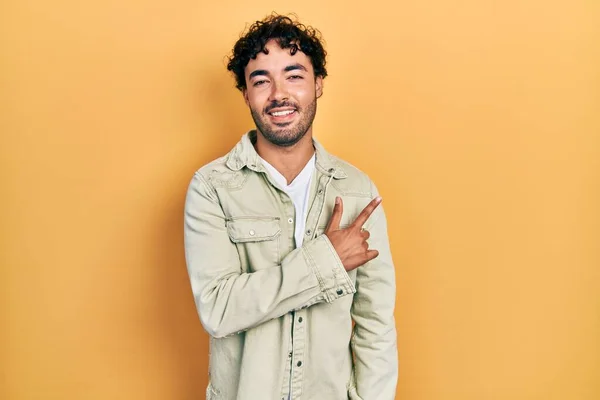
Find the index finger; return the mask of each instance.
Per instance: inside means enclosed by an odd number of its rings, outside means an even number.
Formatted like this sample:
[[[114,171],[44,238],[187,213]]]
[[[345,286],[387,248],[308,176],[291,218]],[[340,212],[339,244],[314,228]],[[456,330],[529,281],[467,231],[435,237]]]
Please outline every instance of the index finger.
[[[383,199],[379,196],[377,196],[364,208],[351,225],[353,227],[357,228],[361,228],[366,222],[370,216],[379,205]]]

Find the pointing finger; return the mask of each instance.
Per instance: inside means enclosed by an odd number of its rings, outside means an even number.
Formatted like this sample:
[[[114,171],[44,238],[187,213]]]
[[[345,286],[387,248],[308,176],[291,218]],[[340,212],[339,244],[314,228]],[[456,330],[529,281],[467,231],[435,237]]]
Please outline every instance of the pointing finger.
[[[371,201],[361,212],[352,224],[353,228],[360,228],[363,226],[370,216],[379,205],[383,199],[379,196]]]

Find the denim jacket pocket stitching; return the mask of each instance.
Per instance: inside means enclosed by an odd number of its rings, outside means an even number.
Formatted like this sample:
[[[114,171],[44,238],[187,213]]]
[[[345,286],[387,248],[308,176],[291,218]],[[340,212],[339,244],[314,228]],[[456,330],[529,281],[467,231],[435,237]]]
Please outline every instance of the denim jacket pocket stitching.
[[[227,233],[232,243],[237,246],[241,259],[245,260],[242,264],[242,270],[246,271],[247,268],[254,271],[268,267],[274,266],[280,264],[280,238],[281,234],[280,219],[277,217],[234,217],[226,220]]]
[[[279,221],[279,218],[249,218],[244,217],[226,220],[228,234],[233,243],[255,242],[274,240],[281,232]]]

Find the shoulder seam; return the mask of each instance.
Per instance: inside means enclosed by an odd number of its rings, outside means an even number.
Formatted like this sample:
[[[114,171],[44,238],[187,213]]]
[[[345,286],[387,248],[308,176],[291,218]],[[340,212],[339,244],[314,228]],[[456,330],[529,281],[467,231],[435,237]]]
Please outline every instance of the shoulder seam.
[[[209,196],[211,200],[217,203],[218,203],[218,197],[215,188],[208,182],[204,176],[204,174],[199,170],[195,172],[195,176],[197,176],[202,184],[204,185],[207,191],[207,195]]]

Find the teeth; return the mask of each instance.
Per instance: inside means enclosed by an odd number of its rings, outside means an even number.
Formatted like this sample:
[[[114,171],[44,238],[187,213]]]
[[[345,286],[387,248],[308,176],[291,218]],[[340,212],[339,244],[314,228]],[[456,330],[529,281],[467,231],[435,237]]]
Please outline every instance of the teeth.
[[[287,111],[273,112],[272,115],[275,116],[285,116],[290,114],[294,112],[294,110],[285,110]]]

